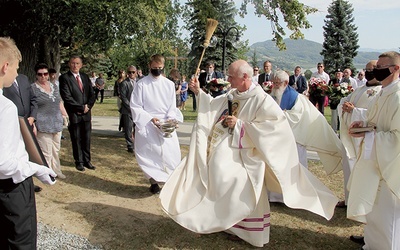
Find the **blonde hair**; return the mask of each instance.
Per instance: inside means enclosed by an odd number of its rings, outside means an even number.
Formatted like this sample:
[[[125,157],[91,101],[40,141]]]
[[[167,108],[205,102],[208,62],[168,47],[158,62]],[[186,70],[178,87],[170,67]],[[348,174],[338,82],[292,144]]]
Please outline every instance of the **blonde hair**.
[[[152,55],[150,58],[149,63],[150,65],[153,61],[154,62],[165,64],[165,59],[162,55],[158,54],[154,54],[156,55]]]
[[[386,57],[390,59],[392,64],[399,65],[400,67],[400,53],[399,53],[395,51],[387,51],[389,52],[385,52],[380,55],[379,54],[379,58],[384,57]]]
[[[15,43],[14,40],[8,37],[0,37],[0,63],[3,63],[7,61],[12,62],[16,62],[14,61],[18,60],[18,62],[22,61],[22,57],[20,52]]]

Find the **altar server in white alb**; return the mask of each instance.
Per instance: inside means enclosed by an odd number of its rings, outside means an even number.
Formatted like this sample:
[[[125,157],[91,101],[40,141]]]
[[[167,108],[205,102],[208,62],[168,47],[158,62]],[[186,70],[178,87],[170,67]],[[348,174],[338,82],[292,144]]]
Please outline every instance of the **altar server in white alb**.
[[[365,74],[367,80],[366,84],[363,85],[354,90],[351,94],[346,97],[342,98],[337,108],[340,122],[340,138],[346,150],[346,154],[349,161],[350,171],[344,171],[344,175],[345,185],[347,185],[352,170],[359,152],[359,148],[362,142],[362,138],[354,138],[349,135],[348,130],[352,122],[366,119],[367,108],[372,101],[378,94],[382,88],[381,83],[374,78],[373,71],[374,67],[376,67],[377,60],[373,60],[367,63]],[[345,193],[345,197],[348,198],[348,190],[346,186]],[[347,199],[343,201],[347,206]]]
[[[150,73],[136,83],[133,92],[131,96],[130,105],[133,121],[135,125],[135,154],[137,162],[150,182],[150,190],[154,195],[160,191],[159,183],[164,183],[179,163],[181,159],[179,143],[176,131],[173,132],[171,138],[165,138],[157,125],[164,120],[174,119],[181,122],[183,121],[183,117],[180,111],[176,107],[176,102],[175,87],[174,83],[161,74],[164,68],[165,60],[163,56],[157,54],[150,57],[149,66]]]
[[[331,174],[336,173],[341,170],[350,173],[349,164],[346,155],[344,146],[323,115],[318,110],[305,96],[298,93],[295,89],[288,85],[289,81],[289,75],[284,71],[280,70],[273,73],[271,77],[273,84],[271,95],[282,109],[289,123],[295,138],[299,156],[299,161],[304,167],[308,168],[307,157],[307,150],[317,152],[326,173]],[[283,202],[281,194],[270,193],[270,202]]]
[[[246,61],[240,60],[229,65],[227,76],[232,88],[227,94],[214,98],[201,91],[197,79],[193,78],[190,85],[198,101],[198,117],[192,132],[188,156],[182,160],[162,189],[160,196],[162,206],[165,212],[178,223],[189,230],[199,233],[212,233],[226,230],[255,246],[262,247],[269,242],[270,222],[270,210],[267,191],[283,192],[283,198],[286,205],[293,208],[306,209],[329,219],[333,216],[335,206],[338,200],[327,187],[326,187],[305,168],[299,164],[294,136],[283,112],[274,100],[258,85],[252,82],[253,69]],[[227,95],[232,95],[232,115],[229,115]]]
[[[393,51],[380,54],[376,67],[373,71],[376,80],[381,81],[382,89],[368,108],[366,120],[353,122],[349,128],[371,126],[376,128],[372,132],[350,133],[354,137],[363,138],[358,157],[350,177],[349,186],[350,191],[346,217],[366,224],[364,228],[364,238],[365,244],[362,249],[400,249],[400,166],[400,78],[400,53]]]

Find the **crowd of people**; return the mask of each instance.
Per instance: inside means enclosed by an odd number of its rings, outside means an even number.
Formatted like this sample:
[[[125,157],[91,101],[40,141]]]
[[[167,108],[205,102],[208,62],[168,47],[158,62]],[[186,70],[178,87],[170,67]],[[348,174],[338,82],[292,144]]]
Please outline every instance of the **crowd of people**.
[[[149,184],[149,192],[160,195],[162,209],[177,223],[194,232],[209,233],[224,231],[257,247],[262,247],[270,241],[270,202],[281,202],[292,208],[308,210],[329,220],[337,207],[346,208],[348,218],[365,224],[363,236],[352,236],[351,239],[363,244],[363,249],[400,249],[400,183],[397,179],[399,172],[397,160],[400,149],[399,145],[400,53],[390,51],[367,63],[354,80],[350,69],[337,69],[333,79],[325,72],[323,63],[319,63],[311,77],[334,87],[345,86],[352,91],[329,108],[335,111],[330,126],[323,115],[328,93],[313,96],[310,84],[302,73],[300,66],[296,66],[292,75],[282,70],[274,70],[271,60],[263,63],[263,73],[243,60],[238,60],[229,65],[226,76],[215,70],[215,62],[206,62],[204,71],[194,75],[188,82],[178,69],[173,69],[165,76],[165,58],[157,53],[148,60],[149,75],[144,76],[136,66],[130,65],[126,70],[120,70],[114,88],[120,114],[120,127],[124,132],[128,152],[133,153]],[[8,231],[0,236],[0,245],[33,249],[36,244],[36,213],[32,175],[47,184],[53,185],[57,178],[64,179],[59,157],[61,134],[64,125],[68,126],[75,166],[78,171],[95,170],[91,156],[91,111],[100,92],[100,103],[103,103],[105,82],[101,74],[90,77],[81,71],[83,64],[81,56],[73,55],[68,60],[69,70],[57,78],[57,71],[40,62],[35,67],[36,80],[30,84],[26,76],[17,74],[21,54],[11,38],[0,38],[0,119],[1,131],[0,194],[7,194],[7,199],[0,198],[0,220]],[[344,171],[344,200],[340,201],[307,167],[307,150],[316,151],[327,174]],[[182,160],[176,128],[182,120],[189,89],[193,95],[198,116],[193,126],[188,155]],[[37,164],[29,161],[20,130],[17,115],[24,117],[38,143],[47,164]],[[213,79],[223,79],[222,83]]]

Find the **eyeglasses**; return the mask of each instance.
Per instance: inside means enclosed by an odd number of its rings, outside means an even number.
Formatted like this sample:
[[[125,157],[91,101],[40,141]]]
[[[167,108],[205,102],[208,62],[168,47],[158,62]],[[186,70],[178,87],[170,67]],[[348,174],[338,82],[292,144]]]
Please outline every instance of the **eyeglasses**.
[[[321,66],[317,66],[318,68],[322,68],[324,66],[319,65]]]
[[[137,72],[135,71],[128,71],[128,74],[135,74]]]
[[[43,73],[37,73],[37,76],[41,77],[46,76],[48,76],[50,74],[47,72]]]
[[[379,69],[388,68],[393,66],[397,66],[395,65],[391,64],[393,65],[376,65],[375,69],[376,68]]]
[[[258,69],[254,69],[254,71],[260,71]]]

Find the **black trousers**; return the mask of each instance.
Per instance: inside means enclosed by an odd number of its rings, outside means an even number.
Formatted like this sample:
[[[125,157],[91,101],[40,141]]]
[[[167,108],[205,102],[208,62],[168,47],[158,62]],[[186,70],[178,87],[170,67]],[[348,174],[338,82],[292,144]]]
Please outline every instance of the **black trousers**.
[[[86,121],[81,120],[80,122],[76,123],[70,123],[68,128],[70,135],[73,152],[73,156],[76,164],[83,164],[91,161],[91,157],[90,153],[91,131],[91,121],[84,122]]]
[[[30,177],[20,183],[16,184],[15,185],[11,179],[0,180],[0,245],[1,249],[8,249],[31,250],[36,249],[37,243],[37,227],[36,208],[34,188],[32,177]]]
[[[128,149],[133,149],[134,146],[133,145],[132,133],[134,130],[134,123],[133,123],[131,115],[127,114],[121,114],[122,125],[124,128],[124,134]]]
[[[98,99],[98,95],[100,91],[101,97],[100,101],[102,104],[104,97],[104,89],[100,89],[96,88],[95,91],[95,95],[97,101]]]
[[[325,96],[320,96],[314,97],[316,96],[310,96],[309,99],[311,103],[312,103],[315,107],[317,103],[318,105],[318,109],[324,116],[324,108],[325,100]]]

